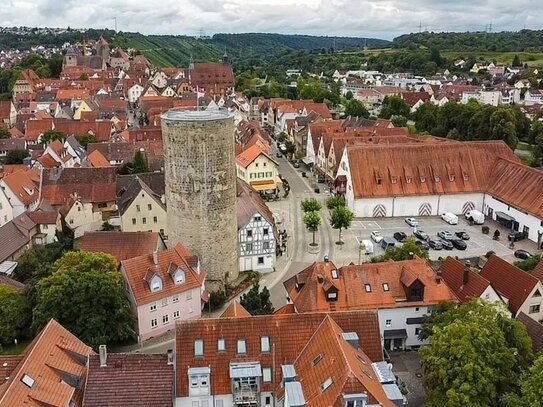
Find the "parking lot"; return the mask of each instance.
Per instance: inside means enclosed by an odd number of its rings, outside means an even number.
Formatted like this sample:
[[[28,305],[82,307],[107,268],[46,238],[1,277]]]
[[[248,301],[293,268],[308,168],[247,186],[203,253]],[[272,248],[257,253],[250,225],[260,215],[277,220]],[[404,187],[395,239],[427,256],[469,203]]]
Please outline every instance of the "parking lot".
[[[499,256],[511,262],[516,260],[513,254],[515,249],[524,249],[533,254],[538,253],[535,243],[528,240],[516,242],[514,250],[509,249],[507,237],[508,231],[493,221],[486,221],[485,225],[489,227],[490,231],[488,235],[482,233],[481,225],[470,226],[463,217],[459,216],[458,225],[449,225],[438,217],[420,217],[416,218],[419,224],[418,229],[427,233],[431,239],[439,240],[437,233],[446,230],[452,233],[463,231],[467,232],[471,238],[466,241],[467,247],[465,251],[456,249],[450,250],[429,250],[429,258],[436,261],[439,257],[454,256],[465,258],[481,256],[490,251],[494,251]],[[364,239],[370,240],[370,233],[375,230],[380,232],[381,236],[392,238],[394,233],[399,231],[404,232],[409,236],[413,236],[413,228],[406,223],[404,218],[358,218],[353,221],[351,230],[359,240]],[[374,256],[383,254],[384,250],[374,241]],[[492,237],[496,229],[501,231],[500,241],[494,241]]]

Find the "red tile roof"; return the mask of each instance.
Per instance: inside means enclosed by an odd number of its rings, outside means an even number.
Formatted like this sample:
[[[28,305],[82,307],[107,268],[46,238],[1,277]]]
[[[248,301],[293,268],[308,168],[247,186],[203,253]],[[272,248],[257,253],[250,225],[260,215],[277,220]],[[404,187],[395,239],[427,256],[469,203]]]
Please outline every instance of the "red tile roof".
[[[543,283],[543,260],[541,260],[532,272],[532,275],[538,279]]]
[[[244,168],[246,168],[255,160],[261,155],[266,156],[269,160],[278,165],[272,158],[257,145],[255,144],[243,151],[238,155],[237,154],[236,160],[237,164]]]
[[[92,167],[97,168],[106,168],[111,167],[111,166],[109,162],[103,155],[100,151],[96,150],[95,150],[88,154],[87,157],[88,161],[91,163]]]
[[[25,139],[28,141],[37,141],[39,136],[45,132],[53,129],[53,118],[40,119],[42,120],[33,119],[27,120],[25,126]]]
[[[275,360],[277,364],[274,374],[274,383],[280,383],[281,379],[280,365],[293,363],[318,328],[327,317],[326,313],[308,313],[304,314],[282,314],[248,317],[203,319],[179,322],[176,327],[176,397],[188,397],[188,382],[187,367],[211,367],[211,394],[231,394],[231,380],[229,376],[229,363],[259,361],[263,367],[273,367],[272,352],[261,353],[261,336],[269,336],[271,345],[275,346]],[[352,311],[329,314],[344,332],[357,332],[362,349],[372,362],[383,361],[383,356],[378,321],[376,311]],[[194,342],[197,338],[204,341],[204,357],[194,356]],[[237,354],[237,339],[246,339],[246,355]],[[217,351],[217,339],[225,339],[226,351],[222,352]],[[261,391],[273,391],[273,384],[264,383]]]
[[[8,175],[6,175],[1,179],[12,192],[23,204],[28,205],[38,200],[39,194],[40,171],[37,169],[33,169],[29,170],[20,170]]]
[[[57,223],[59,215],[57,211],[52,211],[38,210],[31,212],[27,212],[27,216],[33,221],[37,224],[42,225],[54,225]]]
[[[19,355],[2,355],[0,358],[0,393],[2,390],[2,385],[8,381],[12,373],[19,364],[23,359],[23,356]]]
[[[230,87],[234,86],[234,78],[232,66],[220,63],[195,63],[194,67],[191,71],[191,83],[197,86],[207,87],[214,85],[221,85],[224,87]]]
[[[486,289],[490,286],[490,282],[479,274],[473,271],[459,261],[451,257],[447,257],[447,258],[440,268],[444,281],[455,294],[461,302],[465,302],[472,298],[480,297]],[[465,285],[464,282],[465,272],[467,272],[467,282]]]
[[[154,264],[153,255],[145,255],[122,261],[121,266],[135,300],[138,305],[145,304],[178,293],[186,292],[186,290],[202,286],[207,272],[201,268],[199,275],[196,264],[197,259],[182,245],[178,243],[176,246],[168,250],[157,253],[158,264]],[[158,275],[162,281],[162,290],[156,292],[152,292],[147,281],[152,275]],[[177,268],[181,268],[185,273],[185,282],[177,286],[174,282],[173,277],[170,273],[175,271]]]
[[[82,238],[80,244],[80,250],[86,252],[102,252],[110,254],[118,260],[119,262],[141,256],[151,254],[159,248],[161,239],[159,233],[149,232],[130,232],[108,231],[100,231],[96,232],[86,232]]]
[[[416,259],[397,262],[391,261],[379,263],[365,263],[361,265],[349,264],[338,269],[333,262],[317,262],[284,282],[285,288],[297,311],[301,312],[347,310],[412,307],[422,305],[434,305],[444,301],[457,301],[456,297],[446,284],[437,281],[435,272],[424,259]],[[408,300],[408,289],[417,280],[424,285],[423,300]],[[335,301],[329,301],[326,294],[331,290],[337,292],[337,297]],[[369,284],[370,292],[366,291]]]
[[[68,136],[73,135],[78,135],[88,133],[95,135],[99,142],[105,142],[110,140],[113,128],[111,121],[107,120],[84,121],[62,120],[55,120],[55,130],[63,132]]]
[[[491,283],[498,293],[509,300],[508,306],[510,311],[516,315],[518,311],[537,285],[539,281],[537,278],[509,263],[496,255],[492,255],[482,269],[480,274]]]
[[[226,309],[220,316],[220,318],[230,318],[245,317],[249,317],[252,315],[236,300],[235,300],[230,303]]]
[[[108,354],[107,359],[107,366],[101,368],[99,355],[90,355],[88,373],[83,401],[83,407],[123,407],[127,406],[140,407],[172,407],[174,398],[174,379],[173,364],[168,366],[168,355],[132,354],[123,353],[119,354]]]
[[[517,315],[516,319],[523,323],[527,330],[528,334],[532,340],[533,347],[534,353],[539,354],[543,348],[543,325],[527,315],[521,312]]]

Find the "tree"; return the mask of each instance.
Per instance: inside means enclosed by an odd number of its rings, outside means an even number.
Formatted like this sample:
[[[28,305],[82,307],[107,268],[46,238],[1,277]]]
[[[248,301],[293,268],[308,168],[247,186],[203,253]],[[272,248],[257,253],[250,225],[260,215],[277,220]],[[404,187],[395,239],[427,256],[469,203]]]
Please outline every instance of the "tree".
[[[410,114],[410,107],[408,103],[404,99],[399,96],[386,96],[383,101],[382,108],[379,118],[389,119],[393,116],[401,116],[408,117]]]
[[[310,212],[306,212],[303,218],[304,223],[306,227],[313,235],[313,240],[311,244],[312,246],[316,246],[315,237],[315,235],[321,225],[321,219],[320,214],[316,211],[308,211]]]
[[[330,222],[331,226],[335,229],[339,229],[339,239],[337,244],[343,244],[342,239],[342,230],[347,229],[351,226],[354,215],[346,206],[340,206],[333,209],[331,213]]]
[[[23,290],[10,287],[6,285],[0,285],[0,344],[4,345],[13,344],[14,340],[28,335],[31,321],[31,306],[25,295]]]
[[[53,130],[49,130],[42,134],[41,138],[40,139],[41,143],[47,144],[55,140],[57,140],[62,141],[66,139],[66,134],[60,131]]]
[[[512,62],[512,67],[521,67],[522,65],[522,63],[518,54],[515,54],[515,55]]]
[[[286,153],[290,155],[292,155],[294,154],[296,150],[296,146],[295,145],[291,140],[287,140],[285,144],[286,149]]]
[[[36,305],[33,312],[32,328],[36,332],[43,328],[50,319],[54,318],[71,332],[84,342],[96,349],[101,344],[117,343],[129,339],[132,335],[132,326],[133,320],[130,306],[124,292],[125,284],[121,275],[117,268],[117,261],[110,254],[100,253],[68,252],[54,264],[54,271],[52,275],[39,281],[36,287]]]
[[[462,405],[481,406],[499,406],[501,400],[507,393],[518,393],[518,376],[531,364],[533,357],[531,340],[523,324],[507,315],[507,311],[503,305],[486,303],[477,298],[458,307],[453,304],[440,305],[432,314],[423,321],[423,331],[429,334],[429,345],[420,350],[424,376],[424,381],[428,396],[425,406],[458,406]]]
[[[403,116],[393,116],[392,118],[391,116],[391,121],[395,128],[396,127],[407,127],[407,118]]]
[[[15,149],[17,150],[12,150],[7,153],[5,158],[4,161],[5,164],[23,164],[23,160],[28,157],[29,157],[29,154],[27,150],[23,150]]]
[[[0,139],[7,139],[11,138],[11,134],[8,129],[4,128],[0,128]]]
[[[345,98],[348,100],[349,100],[353,99],[353,95],[354,96],[352,92],[353,91],[349,91],[345,94]]]
[[[85,133],[75,136],[76,139],[86,150],[89,143],[97,143],[98,141],[97,137],[95,135],[88,133]]]
[[[538,265],[541,260],[541,255],[537,254],[527,259],[520,261],[515,262],[514,265],[523,270],[527,272],[529,272],[533,271],[536,266]]]
[[[405,240],[401,246],[396,246],[392,248],[386,250],[384,254],[380,256],[374,257],[371,260],[372,263],[382,262],[390,260],[399,261],[408,260],[412,258],[412,255],[416,255],[416,256],[424,259],[428,259],[428,252],[420,248],[420,246],[416,245],[416,239],[410,237]]]
[[[251,289],[240,297],[240,304],[252,315],[269,315],[274,312],[274,308],[270,300],[270,294],[268,288],[265,286],[260,292],[260,287],[258,283],[255,283]]]
[[[277,141],[279,141],[281,143],[285,142],[287,139],[287,134],[284,132],[280,132],[277,136]]]
[[[26,284],[32,280],[37,281],[42,278],[50,276],[53,271],[53,265],[57,260],[61,258],[64,253],[64,248],[61,243],[56,242],[46,245],[37,245],[26,251],[17,259],[18,264],[13,274],[13,278]]]
[[[147,163],[146,158],[143,152],[137,151],[134,156],[133,162],[128,162],[118,169],[118,173],[121,175],[136,174],[150,172]]]
[[[540,355],[535,361],[533,365],[526,374],[523,375],[520,380],[521,396],[514,395],[511,406],[520,407],[529,407],[540,406],[543,399],[543,388],[541,384],[543,381],[543,355]]]
[[[354,99],[347,101],[347,103],[345,109],[345,114],[348,116],[361,117],[368,118],[370,115],[363,103],[358,100]]]
[[[346,206],[345,196],[341,195],[332,195],[325,199],[325,201],[326,207],[331,211],[336,208]]]
[[[321,203],[315,198],[305,198],[301,203],[301,208],[304,213],[312,212],[316,211],[317,213],[322,207]]]

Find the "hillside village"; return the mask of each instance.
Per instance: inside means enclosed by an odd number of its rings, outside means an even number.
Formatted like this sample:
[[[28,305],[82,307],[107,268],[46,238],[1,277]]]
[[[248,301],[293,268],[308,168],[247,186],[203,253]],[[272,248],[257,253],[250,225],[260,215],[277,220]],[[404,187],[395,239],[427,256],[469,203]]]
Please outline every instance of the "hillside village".
[[[331,77],[291,71],[295,88],[297,75],[335,84],[345,100],[357,101],[368,114],[358,115],[339,105],[306,98],[248,96],[238,89],[229,55],[218,61],[163,68],[153,66],[144,55],[115,46],[104,38],[66,49],[59,78],[42,78],[31,69],[22,70],[13,86],[11,99],[0,103],[0,287],[23,297],[33,292],[32,307],[26,309],[28,323],[4,347],[25,338],[28,346],[19,355],[1,355],[0,406],[161,406],[220,407],[383,406],[422,405],[425,391],[418,349],[431,349],[432,338],[425,336],[427,318],[445,302],[459,308],[472,306],[474,298],[525,331],[535,354],[543,348],[543,261],[543,171],[525,164],[503,137],[477,141],[414,133],[406,117],[428,107],[443,108],[448,102],[517,108],[530,123],[540,121],[543,91],[517,76],[527,68],[478,63],[470,70],[489,73],[489,81],[475,85],[469,76],[447,71],[428,77],[403,73],[337,69]],[[47,314],[54,277],[80,268],[91,274],[103,270],[104,287],[115,287],[122,295],[119,302],[93,303],[85,320],[119,318],[126,331],[107,344],[108,332],[70,332],[82,319],[78,310]],[[191,237],[208,229],[218,207],[214,194],[225,185],[220,198],[235,197],[222,228],[235,242],[218,238],[212,243],[195,243]],[[256,281],[268,291],[271,312],[255,313],[244,296]],[[380,116],[393,99],[402,101],[406,123]],[[171,128],[176,113],[192,126],[175,141]],[[217,254],[231,243],[235,248],[235,269],[216,266],[229,260]],[[82,290],[75,278],[64,285],[98,296],[105,295],[88,281]],[[178,191],[185,188],[209,200],[195,204]],[[307,213],[318,215],[317,226],[308,226]],[[75,290],[62,297],[81,305]],[[309,199],[318,204],[310,211],[303,208]],[[201,131],[204,141],[196,146],[196,135]],[[349,220],[334,220],[341,211]],[[126,311],[122,319],[113,307]]]

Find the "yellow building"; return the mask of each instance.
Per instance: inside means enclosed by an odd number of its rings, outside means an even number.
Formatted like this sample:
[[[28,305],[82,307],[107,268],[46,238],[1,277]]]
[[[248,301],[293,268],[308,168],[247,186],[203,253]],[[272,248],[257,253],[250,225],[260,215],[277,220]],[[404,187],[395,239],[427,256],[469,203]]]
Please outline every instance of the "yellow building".
[[[236,158],[237,176],[242,180],[258,191],[263,191],[271,193],[276,192],[281,181],[279,177],[278,163],[273,159],[257,145],[253,145],[241,153]]]

